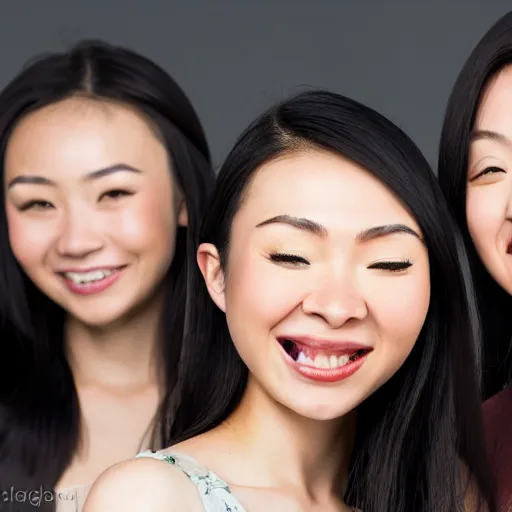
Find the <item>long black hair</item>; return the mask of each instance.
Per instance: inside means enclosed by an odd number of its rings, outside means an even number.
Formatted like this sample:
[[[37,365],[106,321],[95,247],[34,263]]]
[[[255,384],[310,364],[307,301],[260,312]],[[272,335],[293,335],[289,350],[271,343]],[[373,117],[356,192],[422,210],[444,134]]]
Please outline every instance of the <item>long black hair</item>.
[[[6,145],[13,127],[27,113],[74,95],[120,102],[136,108],[154,124],[169,153],[173,176],[184,195],[188,212],[188,227],[178,228],[175,255],[167,276],[166,306],[161,328],[162,370],[166,378],[166,395],[161,406],[153,437],[156,449],[168,444],[169,422],[172,418],[175,386],[185,320],[185,312],[190,300],[186,289],[188,272],[194,263],[200,223],[207,200],[214,183],[209,150],[199,118],[185,94],[175,81],[159,66],[135,52],[99,41],[84,40],[78,43],[68,52],[50,54],[36,60],[18,74],[0,93],[0,175],[2,179]],[[80,423],[79,404],[71,370],[64,354],[63,331],[65,312],[37,289],[20,268],[10,248],[5,210],[5,195],[3,185],[0,192],[3,207],[0,216],[0,359],[2,363],[0,374],[0,490],[53,489],[77,449]]]
[[[466,215],[466,197],[469,147],[470,139],[482,94],[490,79],[505,66],[512,64],[512,11],[493,25],[478,43],[465,63],[451,92],[447,106],[440,140],[438,173],[440,185],[452,209],[457,223],[463,235],[469,256],[474,277],[479,309],[483,328],[485,397],[490,396],[501,390],[510,380],[510,350],[512,334],[512,298],[494,279],[488,272],[478,256],[468,230]]]
[[[221,168],[214,193],[200,233],[200,241],[212,243],[218,248],[224,269],[229,270],[229,246],[231,225],[253,175],[261,165],[284,154],[300,151],[304,147],[317,147],[342,155],[361,165],[392,190],[414,217],[423,233],[429,253],[431,277],[431,301],[424,326],[411,354],[397,373],[358,408],[358,425],[355,446],[350,466],[349,484],[345,499],[366,512],[451,512],[462,510],[461,497],[466,489],[463,473],[493,508],[481,432],[479,387],[476,367],[479,343],[470,278],[464,251],[436,179],[425,159],[411,140],[398,128],[378,113],[350,99],[325,91],[308,91],[280,103],[254,122],[240,137]],[[182,402],[175,417],[172,435],[174,441],[180,441],[212,429],[228,418],[240,402],[247,382],[248,370],[238,355],[230,338],[225,316],[210,299],[200,271],[196,269],[190,276],[195,302],[185,339],[180,379]]]

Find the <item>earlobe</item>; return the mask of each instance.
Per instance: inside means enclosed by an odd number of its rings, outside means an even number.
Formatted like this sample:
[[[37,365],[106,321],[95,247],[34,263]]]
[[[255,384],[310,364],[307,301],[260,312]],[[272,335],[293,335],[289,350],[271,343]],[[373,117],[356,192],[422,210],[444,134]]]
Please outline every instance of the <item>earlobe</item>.
[[[202,243],[197,250],[197,262],[202,274],[209,293],[212,299],[219,308],[225,313],[224,273],[221,265],[220,258],[217,248],[213,244],[207,243]]]

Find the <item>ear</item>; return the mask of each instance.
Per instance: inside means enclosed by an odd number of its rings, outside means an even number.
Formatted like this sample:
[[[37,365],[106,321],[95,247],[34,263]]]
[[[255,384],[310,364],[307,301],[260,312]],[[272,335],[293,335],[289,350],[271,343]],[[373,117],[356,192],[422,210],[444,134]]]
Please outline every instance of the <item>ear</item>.
[[[188,212],[186,203],[184,199],[181,199],[180,202],[177,219],[178,226],[185,227],[189,226],[188,225]]]
[[[220,257],[217,249],[213,244],[207,243],[202,243],[197,250],[197,262],[206,284],[209,294],[216,305],[225,313],[225,304],[224,273],[221,266]]]

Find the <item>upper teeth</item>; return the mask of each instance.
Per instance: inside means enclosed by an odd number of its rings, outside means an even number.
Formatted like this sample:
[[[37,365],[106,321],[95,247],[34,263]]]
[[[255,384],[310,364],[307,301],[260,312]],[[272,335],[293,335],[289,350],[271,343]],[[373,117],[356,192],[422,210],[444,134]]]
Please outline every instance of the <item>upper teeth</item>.
[[[334,355],[326,356],[328,355],[317,355],[314,360],[313,360],[308,357],[301,351],[297,359],[297,362],[306,365],[313,366],[317,368],[336,368],[342,366],[346,364],[350,361],[350,355],[342,355],[338,357]]]
[[[95,270],[93,271],[80,273],[70,272],[65,272],[65,277],[72,280],[76,284],[91,282],[103,279],[108,276],[112,275],[116,271],[112,270]]]

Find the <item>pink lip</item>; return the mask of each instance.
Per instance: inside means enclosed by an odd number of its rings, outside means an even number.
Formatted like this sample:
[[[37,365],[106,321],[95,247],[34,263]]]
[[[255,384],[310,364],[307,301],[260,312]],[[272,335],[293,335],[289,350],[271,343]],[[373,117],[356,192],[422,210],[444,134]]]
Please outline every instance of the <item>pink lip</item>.
[[[358,342],[344,341],[339,341],[328,339],[314,337],[304,336],[283,335],[278,337],[278,341],[290,340],[291,341],[298,345],[308,348],[330,352],[339,356],[352,353],[359,350],[372,350],[373,347]]]
[[[90,295],[99,293],[105,290],[114,284],[117,280],[121,278],[126,267],[123,267],[112,274],[98,281],[84,284],[76,284],[70,279],[66,279],[63,275],[62,277],[64,282],[69,290],[74,293],[80,295]],[[97,269],[106,269],[109,267],[97,267]],[[78,272],[76,271],[68,270],[67,272]],[[92,268],[87,271],[93,270]]]
[[[352,342],[334,342],[331,340],[322,340],[309,338],[288,336],[279,337],[278,341],[290,340],[303,347],[329,351],[338,355],[346,355],[351,354],[359,350],[367,350],[369,351],[357,359],[337,368],[318,368],[299,363],[292,358],[286,351],[280,342],[279,344],[286,362],[291,368],[302,376],[314,381],[326,383],[332,383],[341,381],[349,377],[361,368],[372,348],[363,344]]]
[[[115,265],[111,266],[107,265],[99,266],[84,268],[70,268],[62,269],[55,272],[59,274],[67,273],[71,272],[72,273],[82,273],[94,271],[99,270],[119,270],[123,269],[126,265]]]

